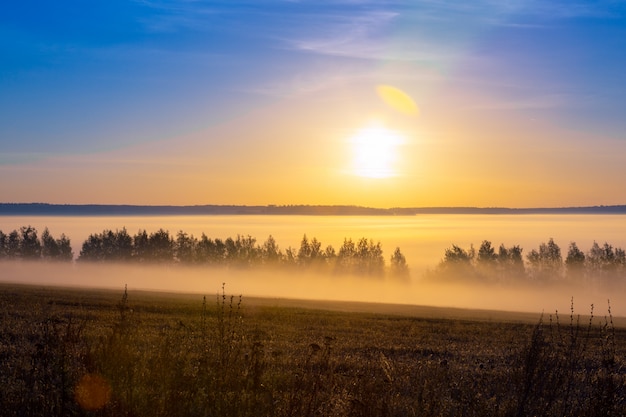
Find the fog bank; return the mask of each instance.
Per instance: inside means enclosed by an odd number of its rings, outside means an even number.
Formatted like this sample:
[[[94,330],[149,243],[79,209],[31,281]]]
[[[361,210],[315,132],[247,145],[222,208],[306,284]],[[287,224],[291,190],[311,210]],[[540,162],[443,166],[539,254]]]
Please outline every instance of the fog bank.
[[[7,262],[0,263],[0,282],[73,287],[123,289],[126,284],[129,290],[146,290],[213,295],[221,291],[222,283],[226,284],[226,293],[248,297],[287,298],[313,300],[350,301],[496,310],[552,314],[557,310],[563,319],[569,318],[571,299],[574,298],[575,314],[587,315],[590,311],[590,305],[594,303],[596,316],[602,317],[607,314],[607,300],[610,299],[612,314],[616,316],[626,316],[626,293],[622,290],[593,287],[577,288],[572,285],[510,285],[504,286],[469,283],[434,283],[415,279],[403,282],[386,279],[376,279],[309,273],[252,269],[242,270],[164,265],[78,264],[65,264],[38,262]]]
[[[304,234],[319,241],[324,249],[328,244],[338,249],[346,238],[357,240],[362,237],[381,243],[387,263],[396,246],[400,248],[405,256],[413,278],[418,280],[427,269],[435,267],[443,257],[445,250],[454,244],[466,249],[473,245],[478,248],[483,240],[490,240],[496,248],[502,243],[506,246],[519,245],[524,249],[524,256],[551,237],[560,245],[564,256],[569,242],[576,242],[583,251],[587,251],[595,241],[608,242],[617,247],[626,247],[626,222],[623,215],[428,215],[406,216],[241,216],[13,216],[0,216],[0,229],[6,233],[30,224],[37,229],[40,235],[47,226],[54,237],[58,237],[63,233],[70,238],[75,257],[79,255],[83,243],[91,234],[100,233],[105,229],[114,230],[126,228],[131,235],[143,229],[149,234],[162,228],[174,235],[180,230],[199,238],[204,233],[210,238],[235,238],[239,234],[243,236],[251,235],[261,245],[271,234],[283,252],[290,247],[298,249]]]

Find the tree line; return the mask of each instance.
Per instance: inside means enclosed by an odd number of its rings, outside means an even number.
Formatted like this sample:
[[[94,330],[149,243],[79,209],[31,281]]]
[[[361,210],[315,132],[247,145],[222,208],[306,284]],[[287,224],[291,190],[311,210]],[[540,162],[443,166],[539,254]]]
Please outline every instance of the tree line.
[[[464,249],[457,245],[453,245],[445,251],[444,257],[435,270],[431,271],[427,274],[430,278],[457,278],[500,283],[524,280],[534,282],[557,282],[566,280],[579,283],[604,282],[606,283],[615,282],[620,279],[626,279],[626,250],[605,242],[602,246],[595,241],[588,251],[582,251],[574,241],[570,243],[567,252],[564,257],[559,246],[551,237],[547,243],[543,241],[537,249],[532,249],[524,258],[522,254],[523,250],[519,245],[508,247],[502,244],[497,250],[490,241],[484,240],[477,251],[472,244],[469,249]]]
[[[149,234],[143,229],[133,236],[123,227],[121,230],[107,230],[89,235],[82,245],[77,262],[127,262],[150,263],[176,263],[186,265],[204,265],[236,267],[240,268],[263,266],[308,269],[318,272],[332,272],[371,276],[382,276],[388,274],[398,277],[409,277],[409,271],[406,259],[398,247],[386,265],[381,244],[365,237],[355,241],[347,237],[338,251],[330,245],[323,247],[321,242],[315,238],[310,239],[304,234],[298,249],[290,247],[283,251],[271,234],[261,245],[254,237],[238,235],[234,238],[212,239],[203,234],[199,239],[180,230],[175,236],[162,229]],[[73,257],[69,239],[63,234],[60,239],[52,239],[47,227],[39,240],[35,227],[25,226],[6,235],[0,231],[0,259],[50,260],[54,259],[71,261]]]
[[[60,238],[56,239],[52,236],[47,228],[45,228],[40,238],[36,229],[30,226],[23,226],[18,230],[14,230],[7,234],[0,230],[0,259],[17,259],[34,260],[41,259],[59,261],[72,261],[74,256],[71,246],[69,238],[62,234]]]
[[[398,247],[391,257],[389,268],[386,265],[381,244],[370,239],[362,238],[357,241],[347,238],[337,251],[330,245],[324,247],[315,237],[311,239],[304,235],[298,249],[290,247],[283,251],[271,234],[262,244],[257,243],[257,239],[249,235],[214,239],[207,237],[204,233],[198,238],[180,230],[174,237],[168,231],[161,229],[150,234],[143,230],[132,236],[124,229],[114,231],[105,229],[102,233],[93,234],[84,242],[77,261],[117,261],[178,263],[188,265],[207,265],[245,268],[254,266],[291,267],[373,276],[381,276],[387,272],[397,276],[408,276],[408,267],[405,258]]]
[[[408,278],[409,270],[406,259],[399,247],[395,250],[386,264],[381,243],[365,238],[354,241],[347,237],[337,251],[332,245],[325,246],[315,237],[310,239],[304,235],[298,248],[281,249],[272,235],[260,244],[251,235],[211,239],[203,233],[199,239],[180,230],[175,236],[162,229],[149,234],[144,229],[133,235],[124,228],[120,230],[107,230],[90,235],[83,243],[76,262],[108,262],[175,263],[186,265],[205,265],[244,268],[261,266],[305,269],[321,272],[345,273],[366,276],[378,276],[389,275]],[[605,242],[602,246],[596,242],[585,253],[572,241],[565,256],[552,238],[524,256],[520,245],[506,247],[503,243],[497,248],[484,239],[477,251],[472,244],[468,250],[454,244],[446,249],[443,258],[436,268],[427,272],[426,277],[430,279],[457,279],[496,283],[521,282],[555,282],[568,280],[579,283],[626,281],[626,250]],[[63,234],[57,240],[46,227],[40,237],[33,226],[24,226],[7,234],[0,230],[0,259],[72,261],[74,257],[69,238]]]

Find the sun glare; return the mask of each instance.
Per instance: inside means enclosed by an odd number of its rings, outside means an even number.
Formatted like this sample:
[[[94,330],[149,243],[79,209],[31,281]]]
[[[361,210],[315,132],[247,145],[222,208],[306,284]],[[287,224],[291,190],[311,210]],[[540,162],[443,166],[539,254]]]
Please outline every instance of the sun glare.
[[[373,125],[359,131],[356,135],[351,138],[351,143],[353,151],[353,171],[357,176],[372,178],[385,178],[397,176],[398,145],[403,142],[403,138],[399,134],[380,125]]]

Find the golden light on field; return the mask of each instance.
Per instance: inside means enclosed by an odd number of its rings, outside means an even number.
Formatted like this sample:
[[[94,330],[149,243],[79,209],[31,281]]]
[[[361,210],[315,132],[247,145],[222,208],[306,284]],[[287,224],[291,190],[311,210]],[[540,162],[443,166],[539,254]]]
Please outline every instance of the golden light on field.
[[[404,141],[401,135],[379,124],[373,124],[357,132],[351,139],[351,143],[353,154],[353,166],[352,170],[354,174],[361,177],[376,178],[386,178],[398,175],[397,169],[398,157],[398,148]]]
[[[414,100],[406,93],[398,88],[387,85],[379,85],[376,89],[378,96],[388,105],[392,108],[402,113],[409,115],[418,115],[418,108]]]

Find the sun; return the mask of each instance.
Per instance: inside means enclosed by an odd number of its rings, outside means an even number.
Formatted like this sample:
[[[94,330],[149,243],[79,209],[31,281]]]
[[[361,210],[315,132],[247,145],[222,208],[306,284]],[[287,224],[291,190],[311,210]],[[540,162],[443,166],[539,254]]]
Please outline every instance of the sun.
[[[379,124],[372,124],[356,133],[350,140],[353,153],[353,162],[352,171],[356,176],[371,178],[388,178],[398,175],[397,169],[399,145],[403,143],[403,139],[401,135]]]

